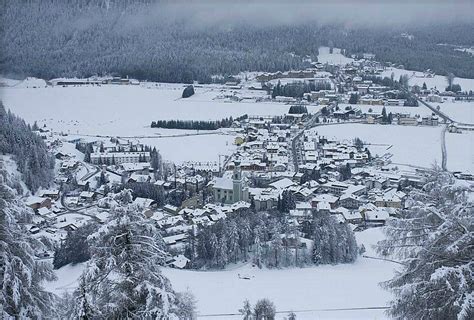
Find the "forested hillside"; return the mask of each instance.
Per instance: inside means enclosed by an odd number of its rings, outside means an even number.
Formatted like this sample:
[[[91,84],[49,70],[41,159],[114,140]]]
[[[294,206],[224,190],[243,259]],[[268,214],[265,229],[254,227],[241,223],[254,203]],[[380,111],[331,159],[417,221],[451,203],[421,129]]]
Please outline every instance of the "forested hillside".
[[[244,71],[272,71],[296,69],[306,66],[303,58],[308,55],[314,58],[317,54],[319,46],[333,44],[337,47],[347,49],[347,53],[371,52],[376,54],[378,60],[393,62],[414,70],[425,70],[429,68],[440,74],[453,73],[457,76],[474,78],[474,56],[437,44],[473,45],[473,27],[468,25],[400,28],[387,28],[354,26],[350,29],[343,25],[329,24],[320,25],[316,20],[289,24],[274,18],[272,23],[265,23],[265,17],[271,12],[262,12],[262,19],[238,19],[212,21],[212,7],[204,10],[207,16],[196,22],[194,2],[180,1],[181,6],[169,8],[170,4],[165,1],[153,0],[6,0],[1,2],[1,44],[0,73],[13,76],[34,76],[47,79],[58,77],[85,77],[93,75],[115,74],[156,81],[189,83],[193,81],[210,82],[213,75],[229,75]],[[415,34],[413,41],[399,36],[403,31]]]
[[[459,77],[474,78],[474,56],[468,53],[454,50],[452,46],[440,45],[447,44],[465,46],[474,46],[474,25],[460,24],[458,25],[443,25],[424,27],[418,27],[383,29],[385,28],[359,28],[351,30],[346,30],[335,28],[327,28],[326,32],[322,32],[323,37],[322,42],[332,41],[335,47],[340,47],[346,49],[346,54],[361,54],[367,52],[374,53],[378,61],[401,64],[408,70],[424,71],[430,69],[441,75],[452,73]],[[400,36],[408,30],[409,34],[414,38]]]
[[[6,111],[0,100],[0,154],[12,154],[14,157],[18,166],[18,170],[23,174],[23,180],[30,190],[34,192],[40,187],[44,187],[49,185],[53,178],[54,158],[48,153],[47,146],[39,136],[33,132],[28,124],[22,119],[16,116],[9,111]]]
[[[136,1],[36,0],[24,1],[6,0],[3,11],[4,33],[2,48],[1,70],[5,73],[36,76],[43,78],[84,76],[115,73],[136,78],[172,82],[211,81],[211,74],[234,74],[244,70],[260,70],[273,71],[300,68],[303,64],[301,57],[295,56],[289,52],[305,52],[317,54],[318,42],[312,36],[308,27],[273,27],[256,29],[250,26],[237,29],[224,28],[203,30],[190,27],[180,19],[169,19],[145,1]],[[147,11],[156,11],[156,17]]]

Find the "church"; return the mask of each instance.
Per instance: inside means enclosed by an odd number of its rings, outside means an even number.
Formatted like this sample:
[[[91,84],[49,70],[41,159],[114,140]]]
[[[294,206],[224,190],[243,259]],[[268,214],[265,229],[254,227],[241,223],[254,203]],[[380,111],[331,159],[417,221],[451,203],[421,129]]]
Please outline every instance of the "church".
[[[236,166],[232,174],[232,178],[223,177],[219,177],[215,178],[213,188],[213,192],[215,201],[219,203],[228,204],[232,204],[241,201],[249,202],[249,190],[247,184],[245,180],[242,176],[242,172],[239,166]]]

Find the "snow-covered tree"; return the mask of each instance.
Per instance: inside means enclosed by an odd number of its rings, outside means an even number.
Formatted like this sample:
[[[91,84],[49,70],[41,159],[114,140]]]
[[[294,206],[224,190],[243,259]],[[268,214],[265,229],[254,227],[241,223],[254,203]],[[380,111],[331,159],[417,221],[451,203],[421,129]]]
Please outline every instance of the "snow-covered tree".
[[[52,182],[53,178],[54,159],[48,151],[48,149],[42,138],[37,134],[32,132],[30,126],[26,124],[24,120],[16,116],[9,111],[6,111],[0,100],[0,153],[5,154],[12,154],[17,163],[18,169],[22,174],[23,180],[30,190],[35,191],[40,187],[46,187]]]
[[[262,300],[258,300],[254,308],[254,316],[256,320],[273,320],[275,319],[276,309],[274,304],[268,299],[260,299]]]
[[[229,258],[232,262],[236,263],[239,257],[240,250],[239,245],[239,231],[235,222],[235,221],[231,220],[228,225],[228,242]]]
[[[296,314],[294,312],[290,312],[287,317],[287,320],[296,320]]]
[[[222,235],[218,242],[217,255],[217,266],[220,268],[224,268],[225,266],[228,262],[228,253],[227,240],[225,235],[226,234]]]
[[[275,227],[272,231],[272,237],[270,247],[270,255],[269,259],[273,262],[270,263],[275,267],[280,267],[282,263],[283,257],[283,245],[278,228]]]
[[[83,276],[87,284],[88,302],[96,308],[96,317],[119,318],[142,318],[167,319],[176,313],[176,298],[168,279],[161,274],[160,267],[164,262],[165,255],[163,242],[159,233],[151,222],[145,219],[141,213],[132,206],[118,206],[113,209],[107,222],[93,234],[89,236],[91,257]],[[127,195],[122,198],[128,200]]]
[[[89,248],[87,240],[88,235],[95,231],[97,228],[96,224],[92,223],[89,223],[78,228],[77,230],[68,232],[66,238],[61,242],[60,246],[55,249],[53,264],[54,268],[57,269],[61,267],[70,263],[74,264],[83,262],[87,261],[90,257]]]
[[[59,311],[62,318],[68,319],[72,319],[74,318],[84,320],[88,319],[92,319],[100,313],[96,306],[92,305],[91,302],[92,298],[90,294],[90,286],[88,285],[84,276],[81,276],[79,280],[79,287],[72,293],[67,292],[63,295],[61,303],[59,306]]]
[[[241,250],[243,254],[243,259],[246,261],[248,257],[248,253],[249,247],[251,243],[251,238],[252,238],[250,225],[248,221],[249,220],[243,219],[239,225],[239,232],[240,230],[239,238],[239,242]]]
[[[392,279],[383,285],[395,294],[395,298],[388,312],[391,316],[397,319],[472,319],[474,315],[474,281],[473,277],[474,261],[474,218],[473,203],[466,198],[467,189],[456,186],[454,177],[436,168],[423,189],[413,191],[407,201],[408,209],[402,212],[400,217],[389,221],[386,229],[387,239],[378,243],[377,250],[383,254],[389,254],[400,259],[404,266]]]
[[[177,303],[176,304],[177,315],[180,320],[193,320],[197,318],[196,309],[196,300],[193,294],[189,290],[184,292],[180,292],[176,293]]]
[[[254,247],[254,254],[253,261],[260,269],[262,266],[262,252],[261,233],[260,228],[257,228],[257,230],[255,230]]]
[[[243,317],[242,319],[245,320],[252,320],[253,316],[252,309],[250,302],[247,300],[245,300],[242,308],[238,310]]]
[[[337,222],[334,217],[326,213],[319,213],[315,218],[313,222],[314,229],[313,234],[314,246],[313,244],[312,261],[316,264],[349,263],[355,261],[358,255],[358,249],[354,234],[347,224]]]
[[[23,216],[27,209],[21,201],[15,199],[14,191],[4,183],[3,177],[0,176],[0,279],[1,286],[0,295],[0,317],[6,319],[12,318],[19,319],[49,319],[54,317],[55,296],[45,291],[42,286],[42,281],[55,279],[50,262],[40,261],[35,257],[35,250],[39,249],[41,244],[30,237],[28,231],[17,223],[17,216]]]

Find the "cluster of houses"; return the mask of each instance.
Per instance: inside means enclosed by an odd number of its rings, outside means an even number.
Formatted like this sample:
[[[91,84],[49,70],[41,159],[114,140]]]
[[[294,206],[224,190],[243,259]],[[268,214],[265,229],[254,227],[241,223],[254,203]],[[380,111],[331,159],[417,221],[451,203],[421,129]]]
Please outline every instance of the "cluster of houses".
[[[304,93],[303,98],[282,96],[273,97],[274,101],[290,104],[296,103],[325,105],[338,104],[355,104],[363,106],[375,106],[387,106],[387,113],[393,113],[392,124],[415,126],[419,125],[428,126],[437,126],[440,122],[439,117],[434,114],[421,117],[415,113],[417,109],[412,107],[417,105],[416,100],[407,97],[406,93],[401,89],[389,86],[386,82],[375,80],[382,79],[382,73],[385,69],[384,65],[374,60],[371,54],[367,54],[362,58],[356,59],[343,66],[330,64],[312,63],[311,67],[304,70],[283,72],[267,73],[259,74],[256,79],[267,86],[275,85],[275,79],[296,82],[326,81],[331,83],[331,90],[321,90]],[[335,118],[344,120],[355,119],[365,119],[366,123],[373,124],[381,123],[387,119],[382,119],[382,112],[361,112],[356,106],[352,108],[341,108],[330,115]],[[430,102],[442,103],[451,95],[448,91],[440,93],[436,88],[423,89],[417,87],[415,94],[420,98]],[[407,107],[407,112],[392,112],[389,107],[403,107]],[[357,102],[351,101],[356,94]]]
[[[100,222],[107,213],[113,200],[112,187],[130,183],[156,186],[167,195],[181,192],[185,198],[175,205],[170,200],[161,205],[154,199],[134,195],[133,205],[157,225],[170,252],[166,264],[178,268],[186,268],[189,261],[183,252],[190,234],[198,232],[199,226],[212,225],[230,214],[249,210],[274,212],[282,209],[283,198],[290,220],[297,226],[302,226],[319,213],[326,212],[334,216],[342,223],[349,223],[353,229],[384,225],[387,219],[398,214],[405,206],[407,188],[421,186],[424,182],[421,172],[403,171],[393,166],[385,166],[373,159],[363,143],[337,141],[318,135],[315,128],[304,130],[308,117],[305,113],[277,118],[272,116],[251,116],[234,124],[236,151],[223,162],[186,162],[171,169],[153,168],[150,150],[142,145],[119,139],[90,144],[80,140],[68,141],[88,152],[87,163],[78,158],[75,152],[64,150],[61,142],[46,131],[42,132],[57,160],[58,169],[55,182],[63,188],[52,190],[43,190],[24,200],[36,213],[34,223],[29,230],[33,233],[58,233],[63,237],[65,232],[73,231],[91,218]],[[306,81],[328,81],[334,84],[337,80],[342,87],[305,93],[306,103],[326,104],[330,106],[327,116],[337,121],[354,119],[371,123],[381,123],[383,115],[375,112],[363,112],[356,106],[335,108],[338,103],[348,103],[352,93],[357,93],[360,105],[387,106],[403,106],[406,101],[397,98],[399,92],[368,80],[364,76],[378,75],[384,68],[369,56],[337,69],[331,76],[319,76],[329,67],[316,62],[306,70],[257,75],[257,80],[263,83],[281,79],[302,79]],[[439,125],[437,116],[417,118],[408,114],[394,113],[393,121],[401,125]],[[92,214],[81,216],[78,212],[85,208],[92,208]],[[294,103],[293,97],[275,97],[283,102]],[[57,81],[56,85],[80,85],[71,80],[68,84]],[[114,79],[127,85],[123,79]],[[432,95],[426,99],[437,99]]]

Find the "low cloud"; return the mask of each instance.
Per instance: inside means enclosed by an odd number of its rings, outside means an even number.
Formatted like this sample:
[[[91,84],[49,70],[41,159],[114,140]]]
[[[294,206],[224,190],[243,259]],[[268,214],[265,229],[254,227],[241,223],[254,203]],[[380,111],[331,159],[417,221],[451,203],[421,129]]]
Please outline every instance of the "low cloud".
[[[250,26],[289,25],[308,23],[315,23],[322,24],[337,23],[349,26],[401,26],[417,24],[441,24],[453,22],[474,22],[474,1],[447,1],[423,0],[419,1],[389,0],[358,0],[310,1],[304,0],[286,1],[280,0],[272,1],[268,0],[250,1],[181,1],[162,1],[152,10],[147,12],[148,19],[156,19],[172,21],[180,20],[193,27],[206,27],[245,24]]]

